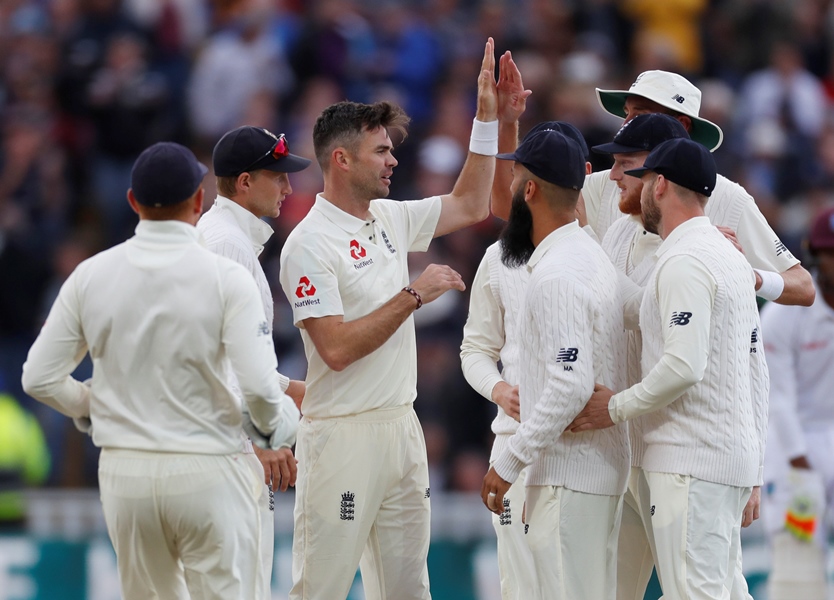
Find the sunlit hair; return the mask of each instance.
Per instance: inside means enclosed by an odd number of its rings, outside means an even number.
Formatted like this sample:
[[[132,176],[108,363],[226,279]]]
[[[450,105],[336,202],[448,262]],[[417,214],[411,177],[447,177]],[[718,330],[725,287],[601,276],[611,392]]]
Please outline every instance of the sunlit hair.
[[[330,155],[336,147],[344,147],[350,152],[355,152],[363,132],[376,130],[380,127],[399,132],[403,138],[407,135],[407,129],[410,119],[403,109],[397,105],[386,101],[370,104],[342,101],[326,108],[317,119],[313,132],[314,151],[318,162],[323,171],[328,170]]]

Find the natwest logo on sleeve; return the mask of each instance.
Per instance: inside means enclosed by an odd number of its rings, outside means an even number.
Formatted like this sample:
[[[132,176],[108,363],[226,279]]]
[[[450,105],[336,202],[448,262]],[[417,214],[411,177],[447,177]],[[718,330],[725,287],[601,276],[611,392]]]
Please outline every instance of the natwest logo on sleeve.
[[[365,257],[367,253],[365,249],[360,245],[358,241],[354,239],[350,243],[350,253],[351,257],[355,260],[359,260]]]
[[[294,294],[301,300],[293,303],[295,308],[300,308],[313,305],[318,305],[322,302],[320,298],[312,298],[316,293],[316,289],[307,276],[302,276],[299,280],[299,284]]]
[[[310,297],[314,296],[316,292],[316,288],[310,281],[308,277],[302,276],[299,281],[299,284],[297,288],[295,293],[298,298],[302,299],[306,297]]]

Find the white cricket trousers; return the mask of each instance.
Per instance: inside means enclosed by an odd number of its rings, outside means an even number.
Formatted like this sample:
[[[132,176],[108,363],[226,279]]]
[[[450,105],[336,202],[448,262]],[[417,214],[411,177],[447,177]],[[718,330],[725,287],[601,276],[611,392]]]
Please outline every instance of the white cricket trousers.
[[[610,496],[582,493],[559,486],[527,486],[526,519],[529,525],[527,537],[538,579],[538,593],[530,597],[539,600],[614,600],[616,587],[616,562],[617,542],[621,513],[622,496]]]
[[[270,589],[263,589],[262,563],[259,554],[261,547],[261,516],[258,506],[265,489],[262,473],[255,469],[250,457],[244,454],[218,455],[163,453],[103,448],[100,455],[99,468],[100,495],[109,535],[116,552],[123,600],[176,600],[189,598],[204,600],[264,600],[270,598]]]
[[[524,468],[504,496],[504,509],[500,516],[492,512],[492,521],[497,537],[497,552],[502,600],[526,600],[534,597],[538,589],[538,584],[532,556],[525,533],[526,527],[522,520],[526,493],[525,482],[528,469]]]
[[[639,484],[642,471],[639,467],[632,467],[629,478],[629,485],[624,496],[622,518],[619,537],[617,560],[617,600],[643,600],[655,563],[645,524],[650,518],[650,504],[641,502]],[[739,520],[734,530],[731,554],[738,556],[734,567],[733,584],[729,600],[751,600],[746,580],[743,574],[740,547],[740,533],[741,527],[739,514]]]
[[[652,546],[664,600],[724,600],[730,598],[736,572],[740,564],[740,547],[738,530],[743,509],[753,488],[731,486],[709,482],[685,475],[642,471],[639,476],[638,487],[642,513],[649,515],[646,524],[649,542]]]
[[[366,600],[430,600],[427,563],[430,529],[430,489],[425,445],[422,429],[411,405],[401,407],[371,411],[351,416],[325,419],[302,418],[297,439],[298,472],[294,521],[293,558],[293,585],[290,600],[344,600],[360,566]]]

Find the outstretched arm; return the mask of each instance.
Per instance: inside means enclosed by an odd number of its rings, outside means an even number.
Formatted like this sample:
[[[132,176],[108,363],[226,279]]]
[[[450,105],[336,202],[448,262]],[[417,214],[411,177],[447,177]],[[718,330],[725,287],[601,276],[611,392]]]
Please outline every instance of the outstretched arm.
[[[435,237],[442,236],[486,219],[489,214],[489,189],[494,176],[495,160],[495,134],[492,129],[497,120],[497,95],[494,74],[495,66],[493,38],[489,38],[486,44],[478,82],[476,122],[473,126],[473,139],[479,138],[479,143],[470,143],[470,149],[466,161],[451,193],[441,197],[441,212],[435,232]]]
[[[526,100],[533,91],[524,89],[521,74],[509,51],[506,51],[499,60],[499,77],[497,86],[499,131],[498,136],[498,153],[511,153],[517,148],[519,133],[519,120],[526,108]],[[493,215],[504,220],[508,220],[511,203],[510,185],[512,180],[512,161],[497,161],[492,187],[491,210]]]

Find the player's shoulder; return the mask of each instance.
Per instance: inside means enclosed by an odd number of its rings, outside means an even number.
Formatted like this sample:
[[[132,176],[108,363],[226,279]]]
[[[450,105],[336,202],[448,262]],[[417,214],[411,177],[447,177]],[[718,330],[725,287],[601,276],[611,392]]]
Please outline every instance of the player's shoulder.
[[[716,180],[716,185],[710,197],[709,203],[715,200],[739,203],[755,203],[754,199],[741,184],[731,180],[724,176],[719,174]]]

